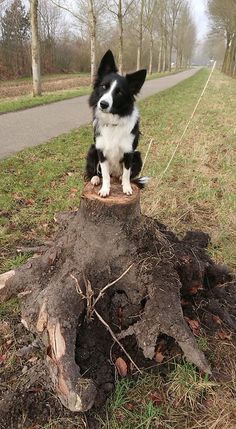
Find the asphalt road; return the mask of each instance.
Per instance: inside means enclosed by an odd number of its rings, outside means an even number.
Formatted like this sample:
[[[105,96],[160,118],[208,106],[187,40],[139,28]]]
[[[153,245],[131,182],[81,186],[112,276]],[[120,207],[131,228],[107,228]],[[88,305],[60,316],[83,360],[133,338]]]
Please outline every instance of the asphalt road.
[[[91,122],[91,112],[88,106],[88,96],[83,96],[76,98],[58,102],[17,112],[7,113],[0,116],[0,158],[4,158],[21,150],[28,147],[32,147],[43,143],[52,138],[60,135],[87,123]],[[192,69],[180,73],[161,78],[146,81],[138,98],[139,100],[176,85],[176,84],[195,74],[200,69]]]

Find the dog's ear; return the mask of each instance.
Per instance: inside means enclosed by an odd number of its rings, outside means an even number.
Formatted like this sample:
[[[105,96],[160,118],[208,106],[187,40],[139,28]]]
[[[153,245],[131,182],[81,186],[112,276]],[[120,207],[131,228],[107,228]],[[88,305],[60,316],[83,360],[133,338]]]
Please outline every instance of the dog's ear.
[[[126,79],[128,83],[130,91],[133,95],[137,95],[141,89],[144,83],[146,76],[147,70],[145,69],[141,69],[143,70],[140,70],[131,74],[127,74],[126,77]]]
[[[99,78],[101,78],[105,75],[113,72],[117,72],[117,69],[112,51],[110,50],[108,50],[103,57],[99,66],[97,74]]]

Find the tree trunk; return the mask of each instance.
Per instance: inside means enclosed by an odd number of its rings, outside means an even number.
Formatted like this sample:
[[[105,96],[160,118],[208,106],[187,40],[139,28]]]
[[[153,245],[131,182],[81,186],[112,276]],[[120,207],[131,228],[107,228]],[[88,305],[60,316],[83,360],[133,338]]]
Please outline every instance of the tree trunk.
[[[234,73],[236,57],[236,34],[234,35],[233,36],[231,42],[229,56],[229,63],[228,72],[229,76],[233,77]]]
[[[161,42],[159,50],[158,63],[158,73],[162,72],[163,70],[163,38],[161,38]]]
[[[138,41],[137,58],[137,64],[136,68],[138,71],[141,67],[142,48],[143,38],[143,16],[144,4],[144,0],[141,0],[141,6],[139,20],[139,34]]]
[[[230,44],[231,37],[230,33],[227,32],[226,39],[226,47],[225,51],[224,58],[222,66],[222,70],[220,70],[224,73],[228,72],[227,71],[227,66],[229,54]]]
[[[96,27],[97,23],[96,20],[96,16],[94,8],[93,0],[89,0],[90,6],[89,14],[90,20],[90,41],[91,49],[90,53],[91,71],[91,85],[94,81],[94,80],[96,73]]]
[[[149,56],[149,67],[148,72],[151,76],[153,69],[153,45],[154,43],[152,34],[150,35],[150,39]]]
[[[168,68],[169,72],[171,72],[172,66],[172,57],[173,43],[173,39],[174,35],[173,31],[175,30],[172,30],[170,41],[169,50],[169,63]]]
[[[122,0],[119,0],[118,9],[118,14],[119,32],[119,48],[118,65],[119,73],[122,74],[123,74],[123,24],[122,5]]]
[[[30,5],[30,14],[31,24],[32,40],[31,44],[32,60],[32,65],[33,87],[33,96],[37,96],[41,95],[42,90],[41,89],[41,84],[40,61],[40,43],[39,39],[38,18],[38,0],[31,0]]]

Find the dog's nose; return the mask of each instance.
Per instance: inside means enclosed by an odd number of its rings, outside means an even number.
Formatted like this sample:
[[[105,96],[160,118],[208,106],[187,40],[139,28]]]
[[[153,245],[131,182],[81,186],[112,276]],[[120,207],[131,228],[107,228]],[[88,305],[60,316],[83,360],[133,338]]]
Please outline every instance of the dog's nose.
[[[101,102],[100,100],[100,105],[101,109],[105,110],[106,109],[109,107],[109,103],[107,101],[103,100]]]

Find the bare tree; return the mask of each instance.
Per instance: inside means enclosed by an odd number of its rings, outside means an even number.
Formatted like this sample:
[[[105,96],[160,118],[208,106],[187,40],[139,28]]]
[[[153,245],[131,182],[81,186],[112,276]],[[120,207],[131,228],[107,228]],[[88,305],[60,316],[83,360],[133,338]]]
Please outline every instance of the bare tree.
[[[75,18],[79,25],[83,27],[90,36],[90,54],[91,76],[91,83],[93,82],[96,70],[96,58],[97,36],[97,29],[98,21],[104,9],[105,4],[105,0],[76,0],[73,4],[67,5],[69,3],[62,0],[51,0],[52,3],[56,5],[60,8],[68,12]]]
[[[236,73],[236,0],[224,0],[224,3],[220,0],[208,0],[209,13],[212,20],[212,26],[213,30],[217,33],[224,33],[226,41],[226,45],[224,59],[222,67],[222,71],[231,76],[234,76]]]
[[[168,40],[168,36],[169,32],[167,24],[167,17],[168,9],[167,11],[168,1],[170,0],[164,1],[166,0],[158,0],[157,9],[158,7],[157,23],[159,30],[158,34],[160,42],[159,52],[158,59],[158,72],[166,71],[167,67],[167,54]]]
[[[149,62],[148,73],[152,75],[153,63],[153,58],[154,38],[154,21],[156,16],[157,10],[157,0],[147,0],[145,3],[144,12],[144,16],[145,24],[144,24],[149,36]]]
[[[138,0],[139,8],[139,18],[138,39],[137,58],[137,69],[138,71],[141,67],[142,48],[143,40],[143,26],[144,10],[145,0],[140,0],[139,2]]]
[[[30,18],[31,26],[32,40],[31,44],[32,60],[32,64],[33,86],[33,96],[37,96],[41,95],[42,90],[41,89],[41,84],[40,61],[40,43],[39,39],[38,16],[38,0],[30,0]]]
[[[123,0],[108,0],[107,3],[107,7],[108,11],[112,14],[118,24],[119,32],[119,56],[118,63],[119,73],[123,75],[123,66],[124,46],[124,23],[123,25],[124,18],[127,14],[129,12],[130,8],[134,2],[134,0],[131,0],[126,2]]]
[[[187,3],[183,4],[179,13],[179,17],[176,26],[174,41],[174,46],[176,50],[176,69],[180,68],[190,66],[192,57],[196,42],[196,26],[193,20],[190,9],[190,5]]]
[[[169,16],[170,28],[169,47],[169,58],[168,65],[169,71],[171,71],[172,57],[173,46],[174,40],[174,34],[176,26],[178,16],[180,12],[182,5],[183,7],[184,0],[169,0],[168,7]]]

